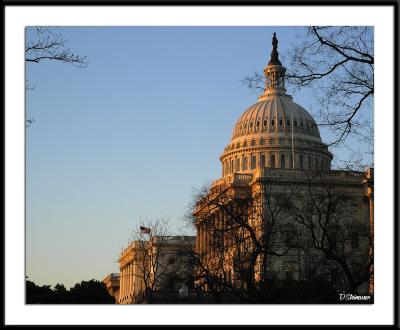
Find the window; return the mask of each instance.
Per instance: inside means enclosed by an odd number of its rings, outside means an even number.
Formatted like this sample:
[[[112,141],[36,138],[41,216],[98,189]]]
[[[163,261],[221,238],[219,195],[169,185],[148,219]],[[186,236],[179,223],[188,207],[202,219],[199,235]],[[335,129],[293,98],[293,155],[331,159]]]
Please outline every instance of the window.
[[[169,258],[168,260],[168,264],[171,265],[175,263],[175,259],[173,258]]]
[[[260,124],[260,122],[258,120],[256,124],[257,128],[258,128]]]
[[[250,125],[250,129],[254,128],[253,127],[253,122],[251,122]]]
[[[314,242],[313,235],[311,234],[309,234],[306,239],[306,247],[309,248],[313,248],[314,246]]]
[[[300,155],[299,158],[299,165],[300,169],[303,169],[304,168],[303,155]]]
[[[267,126],[267,120],[264,120],[263,125],[266,126]]]
[[[291,224],[287,224],[282,227],[282,232],[284,240],[286,245],[289,246],[293,243],[297,235],[297,231],[295,227]],[[290,208],[290,207],[288,204],[288,208]]]
[[[283,120],[281,119],[279,119],[279,126],[282,126],[283,124]]]
[[[289,266],[285,268],[285,279],[289,281],[292,280],[293,280],[293,268]]]
[[[307,279],[310,280],[315,280],[316,278],[316,269],[312,263],[308,263],[310,264],[307,264]]]
[[[318,158],[315,158],[315,168],[318,169],[319,169]]]
[[[290,126],[290,120],[287,120],[287,126]]]
[[[303,127],[304,127],[304,124],[301,118],[300,121],[300,126]]]
[[[297,120],[294,120],[294,126],[297,127]]]
[[[311,156],[308,156],[308,169],[311,170],[312,168],[312,163]]]
[[[275,155],[272,154],[270,157],[271,168],[275,168]]]
[[[236,172],[240,171],[240,161],[238,157],[235,161],[235,168]]]
[[[337,268],[332,268],[331,270],[330,268],[331,280],[331,284],[333,284],[334,285],[339,283],[339,273]]]
[[[260,158],[260,167],[265,167],[265,156],[263,153]]]
[[[328,237],[330,242],[329,243],[333,245],[331,246],[336,246],[338,242],[338,229],[337,227],[333,227],[329,229],[328,230]]]
[[[280,166],[281,168],[285,168],[285,156],[283,153],[280,157]]]
[[[243,170],[247,170],[247,157],[244,157],[242,163],[242,168]]]
[[[273,118],[271,121],[271,126],[275,126],[274,125],[275,122]]]
[[[256,165],[256,157],[254,154],[251,158],[251,169],[255,169]]]
[[[359,247],[359,237],[358,233],[354,232],[353,232],[351,236],[351,245],[352,249],[358,249]]]

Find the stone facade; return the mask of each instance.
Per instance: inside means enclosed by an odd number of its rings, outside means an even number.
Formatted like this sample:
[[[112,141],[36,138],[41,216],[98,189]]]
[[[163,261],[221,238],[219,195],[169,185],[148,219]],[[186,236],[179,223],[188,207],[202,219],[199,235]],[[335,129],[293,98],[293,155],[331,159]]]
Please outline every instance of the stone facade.
[[[156,291],[163,289],[178,290],[176,286],[187,277],[188,269],[187,255],[190,250],[194,248],[195,236],[155,236],[146,241],[134,241],[127,247],[123,250],[119,259],[120,271],[120,292],[119,303],[124,304],[139,303],[144,301],[146,287]]]
[[[111,273],[102,280],[103,284],[104,283],[109,294],[114,297],[116,303],[120,302],[119,301],[119,295],[120,281],[120,277],[119,273]]]

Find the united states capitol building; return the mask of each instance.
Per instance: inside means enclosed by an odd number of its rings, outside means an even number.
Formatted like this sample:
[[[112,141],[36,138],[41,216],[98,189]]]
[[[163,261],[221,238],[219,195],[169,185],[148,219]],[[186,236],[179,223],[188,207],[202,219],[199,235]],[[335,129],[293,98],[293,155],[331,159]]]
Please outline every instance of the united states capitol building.
[[[211,277],[217,286],[219,281],[227,287],[260,290],[272,280],[312,281],[316,279],[323,279],[342,289],[373,293],[373,168],[368,169],[364,172],[331,170],[332,154],[321,138],[318,126],[312,116],[285,91],[285,68],[279,60],[278,41],[274,33],[270,60],[264,69],[265,81],[264,93],[258,97],[258,102],[248,107],[239,118],[233,129],[231,140],[220,157],[222,177],[212,183],[210,188],[200,198],[194,213],[196,230],[196,250],[202,260],[203,272],[208,272],[208,276],[199,276],[198,284],[206,290],[213,286]]]
[[[260,292],[276,281],[307,281],[324,280],[346,293],[373,294],[373,168],[361,172],[330,169],[333,155],[321,138],[318,126],[311,114],[286,93],[285,82],[285,68],[279,60],[278,41],[274,33],[270,60],[264,69],[265,87],[257,102],[246,109],[235,124],[230,141],[220,156],[222,176],[200,195],[193,212],[193,216],[196,233],[194,250],[197,257],[194,269],[195,288],[204,292],[238,290]],[[141,287],[134,284],[134,259],[128,256],[136,252],[127,249],[120,259],[121,275],[119,302],[123,303]]]

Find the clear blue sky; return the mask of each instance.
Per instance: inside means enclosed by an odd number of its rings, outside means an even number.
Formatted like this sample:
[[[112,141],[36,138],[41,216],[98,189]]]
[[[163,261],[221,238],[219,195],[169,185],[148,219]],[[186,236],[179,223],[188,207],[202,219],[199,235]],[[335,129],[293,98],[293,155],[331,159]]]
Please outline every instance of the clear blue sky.
[[[174,234],[187,229],[182,219],[194,189],[220,177],[221,171],[219,156],[230,139],[233,126],[243,111],[257,100],[257,95],[242,84],[240,80],[256,71],[260,72],[270,57],[272,32],[277,32],[281,60],[285,66],[286,51],[299,42],[303,29],[292,27],[69,27],[57,29],[68,41],[68,46],[76,53],[87,56],[90,62],[88,68],[80,69],[67,64],[48,62],[27,65],[27,79],[36,89],[27,92],[27,115],[35,117],[35,123],[27,129],[26,140],[27,153],[26,230],[26,265],[29,278],[39,284],[63,283],[68,288],[83,280],[102,279],[109,273],[118,271],[117,259],[121,247],[126,245],[131,235],[131,230],[139,226],[140,219],[169,217]],[[294,100],[307,109],[316,109],[309,91],[305,90],[294,95]]]

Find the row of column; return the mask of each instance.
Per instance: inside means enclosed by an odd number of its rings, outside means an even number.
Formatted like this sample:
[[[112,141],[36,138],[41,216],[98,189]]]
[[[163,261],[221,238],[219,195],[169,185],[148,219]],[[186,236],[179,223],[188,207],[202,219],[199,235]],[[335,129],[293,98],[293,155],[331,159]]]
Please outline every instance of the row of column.
[[[293,164],[292,153],[288,152],[282,153],[271,153],[269,159],[267,159],[267,153],[255,154],[248,154],[249,157],[246,156],[230,158],[223,161],[222,166],[223,172],[222,177],[231,173],[255,169],[256,167],[283,168],[293,168]],[[312,155],[306,154],[305,155],[296,153],[295,156],[295,168],[312,170],[313,169],[329,169],[330,167],[328,158],[320,157]]]
[[[209,225],[204,221],[197,225],[196,246],[196,252],[201,255],[205,255],[206,258],[213,257],[217,256],[218,251],[212,247],[212,243],[218,243],[223,244],[223,242],[216,242],[215,240],[219,239],[223,240],[223,236],[213,237],[213,230],[222,230],[224,225],[223,221],[223,217],[220,213],[216,213],[213,218],[209,220],[213,223]]]
[[[129,263],[124,266],[124,267],[120,269],[120,301],[122,302],[126,301],[123,299],[131,295],[134,291],[134,274],[133,263]]]

